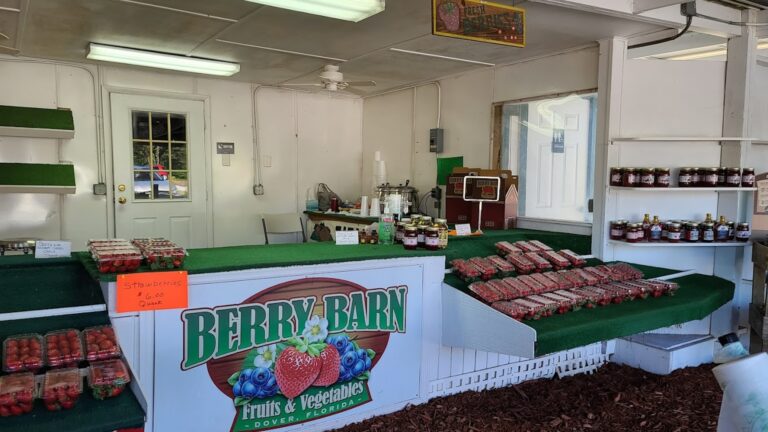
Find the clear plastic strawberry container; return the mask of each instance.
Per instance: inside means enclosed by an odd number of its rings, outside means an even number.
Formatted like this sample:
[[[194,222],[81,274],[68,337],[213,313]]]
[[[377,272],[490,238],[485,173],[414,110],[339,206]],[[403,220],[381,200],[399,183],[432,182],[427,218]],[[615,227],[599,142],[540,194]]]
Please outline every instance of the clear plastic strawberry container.
[[[517,247],[506,241],[496,242],[495,245],[498,254],[502,256],[506,256],[511,254],[514,255],[520,255],[524,252]]]
[[[481,275],[481,271],[477,267],[462,259],[456,259],[451,262],[453,272],[461,279],[466,282],[469,283],[479,280]]]
[[[88,372],[88,384],[92,391],[94,398],[101,400],[116,396],[122,393],[125,387],[131,380],[130,375],[126,366],[122,360],[117,359],[102,361],[91,363]]]
[[[43,345],[43,338],[38,334],[23,334],[7,337],[3,343],[3,371],[10,373],[29,371],[34,372],[42,368],[45,363],[45,359]]]
[[[521,250],[525,253],[534,252],[536,252],[540,250],[538,247],[526,241],[518,241],[514,243],[514,246]]]
[[[495,309],[502,313],[516,320],[521,321],[526,315],[527,310],[519,305],[509,301],[500,301],[498,302],[494,302],[491,306]]]
[[[561,270],[567,268],[571,266],[571,262],[567,259],[555,252],[550,250],[546,250],[538,253],[541,257],[545,259],[551,263],[555,270]]]
[[[537,281],[530,275],[522,275],[518,277],[518,281],[521,282],[531,288],[533,294],[538,294],[546,291],[546,286],[545,286]]]
[[[30,372],[0,376],[0,417],[18,416],[32,411],[35,394],[35,380],[34,375]],[[0,427],[2,423],[0,420]]]
[[[502,300],[505,297],[502,293],[491,287],[485,282],[478,281],[470,284],[468,288],[479,297],[486,302],[491,303]]]
[[[527,300],[534,301],[538,303],[543,304],[547,309],[550,316],[555,313],[562,314],[569,312],[571,310],[570,305],[566,300],[566,302],[556,301],[546,297],[542,295],[533,295],[526,298]]]
[[[468,262],[478,268],[481,272],[481,278],[484,280],[489,280],[495,277],[498,273],[497,269],[491,262],[484,258],[478,257],[473,257],[468,260]]]
[[[85,359],[83,345],[80,332],[75,329],[66,329],[47,333],[44,337],[46,348],[46,364],[50,367],[54,368],[67,367],[77,367],[79,363]]]
[[[47,410],[52,411],[73,409],[83,391],[83,380],[79,369],[75,368],[59,369],[48,371],[44,377],[41,397]]]
[[[546,271],[552,270],[553,267],[551,263],[545,259],[535,252],[530,252],[523,255],[530,260],[535,266],[535,271],[541,272]]]
[[[539,295],[535,296],[528,297],[536,302],[550,301],[555,303],[557,308],[556,311],[559,314],[564,314],[573,310],[573,305],[574,303],[571,299],[564,297],[551,293],[543,293]]]
[[[515,266],[516,273],[523,275],[533,272],[536,268],[535,264],[531,260],[527,258],[523,255],[507,255],[506,259]]]
[[[567,291],[580,296],[584,298],[585,302],[584,307],[590,309],[594,308],[598,306],[604,306],[611,303],[611,299],[609,295],[607,297],[600,293],[590,290],[583,288],[575,288]]]
[[[571,270],[561,270],[556,273],[561,276],[569,282],[573,288],[584,287],[586,284],[584,280]]]
[[[548,272],[546,273],[542,273],[542,275],[549,279],[554,283],[556,283],[559,289],[568,289],[576,287],[569,279],[559,272]]]
[[[516,305],[522,309],[526,313],[524,319],[535,320],[552,315],[554,309],[548,307],[540,303],[528,300],[528,298],[523,298],[511,301]]]
[[[538,240],[532,240],[528,241],[528,243],[533,246],[539,249],[539,251],[551,251],[552,249],[551,247]]]
[[[150,268],[154,270],[161,269],[166,269],[179,268],[183,266],[184,260],[186,255],[184,248],[174,247],[153,247],[146,250],[144,254]]]
[[[85,356],[87,361],[93,361],[117,358],[121,356],[121,351],[115,335],[114,329],[109,325],[86,328],[83,332],[83,339],[85,343]]]
[[[138,249],[131,247],[132,248],[114,249],[109,249],[94,251],[94,259],[97,263],[97,268],[100,273],[121,273],[132,272],[138,269],[142,261],[142,256]]]
[[[496,267],[499,277],[508,277],[514,274],[515,268],[510,262],[498,256],[493,255],[487,257],[487,261]]]
[[[510,278],[506,278],[502,280],[505,284],[509,286],[511,290],[517,294],[517,297],[525,297],[529,295],[533,294],[533,289],[519,280],[519,277],[512,277]]]
[[[511,288],[500,279],[495,279],[487,282],[490,287],[502,294],[502,300],[509,300],[518,297],[517,292]]]
[[[573,269],[572,272],[581,278],[585,281],[586,285],[596,285],[606,281],[604,280],[590,272],[589,272],[584,269]]]
[[[554,291],[560,289],[559,283],[556,282],[552,279],[546,276],[546,273],[532,273],[530,277],[545,287],[544,291],[549,292]]]
[[[573,310],[576,311],[586,306],[589,300],[583,296],[573,292],[566,290],[558,290],[551,293],[546,293],[557,295],[571,300]]]
[[[575,267],[581,267],[586,265],[586,260],[580,257],[579,255],[572,251],[567,249],[563,249],[558,252],[558,254],[565,258],[569,260],[571,264]]]

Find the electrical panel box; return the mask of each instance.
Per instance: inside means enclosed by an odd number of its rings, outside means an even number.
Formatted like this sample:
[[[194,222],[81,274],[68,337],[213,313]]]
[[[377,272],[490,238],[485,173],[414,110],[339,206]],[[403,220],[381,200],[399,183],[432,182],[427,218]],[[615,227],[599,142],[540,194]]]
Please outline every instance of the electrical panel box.
[[[443,152],[444,134],[444,129],[440,128],[430,129],[430,143],[429,150],[430,152],[441,153]]]

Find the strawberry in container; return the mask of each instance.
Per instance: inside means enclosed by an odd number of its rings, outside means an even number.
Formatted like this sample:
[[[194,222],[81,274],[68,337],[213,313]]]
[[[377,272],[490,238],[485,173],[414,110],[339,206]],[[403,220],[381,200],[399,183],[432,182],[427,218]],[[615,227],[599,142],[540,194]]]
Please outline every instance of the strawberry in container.
[[[528,241],[528,243],[533,246],[539,249],[537,250],[539,251],[552,251],[551,247],[537,240],[532,240]]]
[[[503,257],[509,255],[520,255],[524,252],[517,247],[506,241],[496,242],[495,246],[498,254]]]
[[[605,306],[615,302],[614,294],[606,290],[596,287],[588,286],[581,288],[580,291],[573,290],[582,295],[582,292],[591,292],[598,296],[598,304],[601,306]],[[620,297],[618,303],[620,303],[624,299]]]
[[[119,273],[132,272],[138,269],[141,264],[142,256],[136,248],[127,249],[110,249],[96,252],[94,259],[96,260],[98,269],[100,273]]]
[[[86,346],[86,359],[90,361],[110,359],[120,357],[121,351],[115,335],[114,330],[110,325],[86,328],[83,332],[83,336]]]
[[[641,287],[647,291],[651,297],[657,298],[662,296],[666,292],[665,288],[661,285],[652,283],[652,281],[640,280],[635,280],[631,281],[627,281],[624,283],[630,284],[634,286]]]
[[[88,382],[89,386],[92,390],[94,398],[101,400],[111,397],[117,396],[122,393],[125,387],[131,380],[128,370],[123,361],[119,359],[108,360],[92,363],[89,368],[88,375]]]
[[[521,309],[525,313],[524,318],[531,320],[537,320],[543,317],[551,315],[551,311],[548,311],[546,307],[542,304],[527,300],[526,298],[522,298],[518,299],[512,300],[512,303]]]
[[[529,252],[524,254],[524,256],[534,263],[535,267],[535,271],[541,272],[553,270],[551,269],[553,268],[552,264],[537,253],[533,252]]]
[[[505,299],[504,298],[504,294],[489,286],[486,282],[482,282],[478,281],[470,284],[468,288],[474,293],[486,302],[491,303]]]
[[[625,263],[616,263],[607,265],[608,268],[612,271],[620,274],[624,276],[624,280],[628,280],[643,279],[643,273],[637,269],[630,265]]]
[[[516,298],[523,297],[533,294],[533,290],[528,286],[523,283],[516,277],[512,277],[508,278],[504,278],[502,281],[513,290],[516,294]]]
[[[80,333],[77,329],[66,329],[47,333],[44,338],[46,343],[47,361],[47,365],[54,368],[63,367],[77,367],[80,362],[84,360],[84,351]]]
[[[574,288],[587,286],[584,280],[571,270],[561,270],[556,273],[561,276],[567,280]]]
[[[537,254],[552,264],[555,270],[561,270],[570,267],[571,264],[569,260],[563,257],[557,253],[551,250],[545,250]]]
[[[574,309],[574,302],[569,298],[563,297],[556,294],[550,293],[544,293],[537,297],[551,301],[554,301],[557,305],[557,314],[564,314]]]
[[[487,284],[497,291],[501,293],[503,296],[502,300],[508,300],[519,297],[517,291],[513,289],[506,284],[500,279],[495,279],[487,282]]]
[[[668,281],[656,280],[637,280],[636,283],[643,284],[654,290],[654,296],[657,297],[662,295],[660,294],[656,295],[656,292],[660,292],[669,296],[674,296],[679,287],[680,286],[676,283]]]
[[[525,275],[533,272],[536,268],[535,264],[529,259],[523,255],[507,255],[505,259],[515,266],[516,272],[521,275]]]
[[[165,269],[180,268],[183,264],[185,256],[185,251],[183,248],[175,247],[151,247],[145,253],[146,259],[151,269],[155,270],[160,269]]]
[[[0,417],[18,416],[32,411],[35,394],[35,380],[34,375],[30,372],[0,376]]]
[[[550,278],[546,276],[546,273],[534,273],[529,276],[540,284],[544,286],[544,292],[554,291],[560,288],[558,283],[554,281]]]
[[[612,282],[609,284],[613,287],[626,290],[632,298],[633,300],[640,299],[640,300],[645,299],[649,296],[650,292],[643,287],[633,285],[626,282]]]
[[[494,265],[498,271],[499,277],[508,277],[514,274],[515,268],[510,262],[496,255],[492,255],[487,257],[487,261]]]
[[[39,334],[23,334],[7,337],[3,343],[3,371],[10,373],[29,371],[34,372],[40,369],[44,366],[44,354],[42,342],[43,340]]]
[[[74,368],[68,369],[60,369],[48,371],[44,377],[42,391],[42,396],[45,406],[48,411],[68,410],[74,407],[82,392],[83,382],[79,369]]]
[[[533,294],[538,294],[546,291],[546,286],[533,279],[531,275],[522,275],[517,278],[519,282],[524,284],[530,288]]]
[[[600,278],[589,272],[584,269],[573,269],[571,273],[574,273],[585,281],[587,285],[596,285],[604,281],[600,279]]]
[[[581,288],[575,288],[567,291],[575,295],[581,296],[586,301],[584,305],[587,309],[591,309],[600,306],[604,306],[611,303],[611,299],[609,296],[607,299],[601,294],[594,291]]]
[[[527,241],[518,241],[513,244],[518,248],[524,252],[522,253],[537,252],[541,249]]]
[[[480,279],[481,273],[477,267],[462,259],[456,259],[451,262],[453,271],[459,278],[468,283],[470,283]]]
[[[537,303],[542,305],[544,310],[541,317],[548,317],[553,315],[557,312],[558,308],[557,302],[544,298],[539,295],[534,294],[523,299],[532,302]]]
[[[571,281],[569,280],[559,272],[548,272],[546,273],[542,273],[541,275],[547,278],[557,285],[558,289],[569,289],[575,287]]]
[[[555,294],[561,297],[566,298],[570,300],[574,311],[578,311],[583,307],[588,307],[589,309],[588,303],[590,303],[590,300],[576,293],[566,290],[558,290],[551,293],[546,293],[549,295]],[[596,306],[593,302],[591,307]]]
[[[469,263],[473,265],[478,268],[481,272],[481,279],[485,280],[489,280],[495,277],[497,273],[497,269],[491,262],[484,258],[478,257],[474,257],[469,259]]]
[[[586,267],[581,270],[590,274],[597,278],[601,282],[609,282],[614,281],[615,276],[612,272],[596,267]]]
[[[609,293],[612,297],[612,302],[615,304],[620,304],[626,301],[631,301],[635,299],[630,293],[625,290],[615,286],[611,282],[606,284],[602,284],[596,287]]]
[[[558,254],[565,258],[575,267],[581,267],[586,265],[586,260],[579,255],[572,251],[567,249],[563,249],[558,252]]]
[[[519,305],[510,301],[500,301],[498,302],[494,302],[491,306],[495,309],[504,314],[520,322],[526,315],[526,310]]]

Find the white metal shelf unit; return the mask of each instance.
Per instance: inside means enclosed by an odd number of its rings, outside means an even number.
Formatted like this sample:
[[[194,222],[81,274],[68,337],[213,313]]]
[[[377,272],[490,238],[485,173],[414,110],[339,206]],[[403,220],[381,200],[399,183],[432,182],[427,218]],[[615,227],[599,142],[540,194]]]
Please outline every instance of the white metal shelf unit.
[[[745,247],[751,244],[748,242],[716,242],[708,243],[702,242],[690,243],[682,241],[678,243],[662,242],[640,242],[634,243],[616,240],[609,240],[608,243],[616,246],[639,247],[661,247],[659,248],[673,247]]]
[[[754,138],[744,137],[683,137],[660,136],[658,137],[619,137],[611,139],[611,143],[620,142],[692,142],[690,143],[699,142],[731,142],[754,141]]]
[[[751,187],[669,187],[665,188],[661,187],[633,187],[613,186],[609,186],[609,190],[622,191],[634,191],[649,192],[670,193],[701,192],[753,192],[757,190],[757,188]]]

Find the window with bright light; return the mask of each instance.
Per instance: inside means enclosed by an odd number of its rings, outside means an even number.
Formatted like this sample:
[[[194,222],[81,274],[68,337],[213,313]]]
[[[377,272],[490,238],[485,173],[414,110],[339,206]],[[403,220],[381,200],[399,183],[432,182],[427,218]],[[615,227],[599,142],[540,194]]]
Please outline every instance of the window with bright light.
[[[497,108],[496,120],[500,135],[498,165],[519,175],[519,217],[576,222],[592,222],[590,203],[593,197],[594,183],[594,163],[597,102],[595,92],[531,100],[505,103]]]

